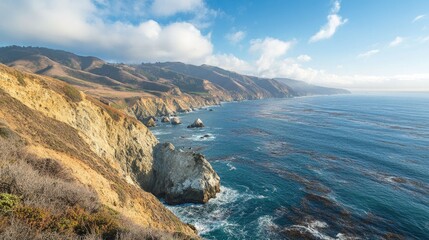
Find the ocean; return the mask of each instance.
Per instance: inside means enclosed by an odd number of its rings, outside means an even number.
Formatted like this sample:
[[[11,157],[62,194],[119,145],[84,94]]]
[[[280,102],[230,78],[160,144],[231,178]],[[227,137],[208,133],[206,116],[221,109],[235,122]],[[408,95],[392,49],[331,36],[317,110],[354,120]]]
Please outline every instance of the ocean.
[[[413,239],[429,239],[429,94],[360,94],[306,97],[285,99],[274,99],[226,103],[219,107],[210,107],[179,116],[184,124],[176,126],[160,123],[152,131],[161,142],[172,142],[176,147],[203,153],[210,162],[221,178],[221,192],[206,204],[187,204],[167,207],[185,222],[194,224],[204,239],[394,239],[398,238]],[[187,125],[192,123],[197,118],[201,118],[206,127],[201,129],[186,129]]]

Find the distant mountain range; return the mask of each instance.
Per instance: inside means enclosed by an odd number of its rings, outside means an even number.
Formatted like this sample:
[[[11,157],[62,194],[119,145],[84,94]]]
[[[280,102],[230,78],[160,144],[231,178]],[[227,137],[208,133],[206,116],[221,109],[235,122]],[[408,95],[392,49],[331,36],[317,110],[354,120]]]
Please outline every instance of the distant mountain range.
[[[281,83],[285,84],[291,88],[296,93],[300,96],[321,95],[326,95],[343,94],[347,94],[351,93],[348,90],[336,88],[320,87],[322,86],[313,85],[303,81],[296,80],[285,78],[274,78]]]
[[[277,98],[300,96],[348,93],[348,90],[321,87],[290,79],[270,79],[244,75],[212,66],[206,65],[197,66],[178,62],[171,62],[147,64],[124,64],[108,63],[96,57],[83,57],[69,52],[44,48],[11,46],[0,48],[0,62],[14,68],[59,79],[68,83],[112,106],[123,109],[129,114],[141,119],[154,115],[165,115],[213,104],[218,104],[222,101],[229,101],[250,99]]]

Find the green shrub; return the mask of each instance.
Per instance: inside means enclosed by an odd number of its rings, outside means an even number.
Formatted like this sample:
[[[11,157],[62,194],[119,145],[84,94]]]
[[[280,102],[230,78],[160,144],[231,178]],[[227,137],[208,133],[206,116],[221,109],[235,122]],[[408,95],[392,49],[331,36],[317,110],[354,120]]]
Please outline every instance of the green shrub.
[[[13,209],[15,207],[20,203],[20,198],[17,196],[12,194],[4,193],[0,193],[0,213],[1,215],[10,213]]]

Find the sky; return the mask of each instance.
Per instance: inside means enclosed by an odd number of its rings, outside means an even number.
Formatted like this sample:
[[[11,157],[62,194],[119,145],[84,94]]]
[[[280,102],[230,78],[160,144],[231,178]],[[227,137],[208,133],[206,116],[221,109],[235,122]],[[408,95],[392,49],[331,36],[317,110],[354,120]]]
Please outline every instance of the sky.
[[[14,45],[47,47],[69,51],[81,55],[97,56],[107,61],[130,63],[176,61],[194,64],[210,64],[240,73],[270,78],[281,77],[297,79],[324,86],[347,88],[353,91],[429,91],[429,0],[421,0],[246,0],[72,0],[0,0],[0,46]]]

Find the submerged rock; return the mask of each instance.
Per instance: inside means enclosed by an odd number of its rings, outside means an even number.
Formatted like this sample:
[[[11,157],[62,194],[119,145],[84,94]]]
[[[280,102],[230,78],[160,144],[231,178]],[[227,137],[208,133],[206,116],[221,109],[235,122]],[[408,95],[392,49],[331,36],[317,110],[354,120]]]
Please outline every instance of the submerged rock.
[[[195,120],[192,124],[187,126],[187,128],[200,128],[204,127],[204,125],[201,119],[200,120],[199,118]]]
[[[157,144],[154,150],[153,180],[152,189],[152,193],[160,197],[164,197],[166,202],[169,204],[194,203],[206,203],[210,198],[214,198],[220,190],[220,178],[203,155],[197,153],[175,150],[175,147],[170,143]]]
[[[172,117],[170,120],[171,124],[173,125],[177,125],[181,124],[181,122],[179,118],[177,117]]]
[[[208,138],[211,136],[208,134],[206,134],[200,137],[200,139],[203,139]]]
[[[161,122],[165,123],[169,123],[170,122],[170,118],[165,116],[161,119]]]

